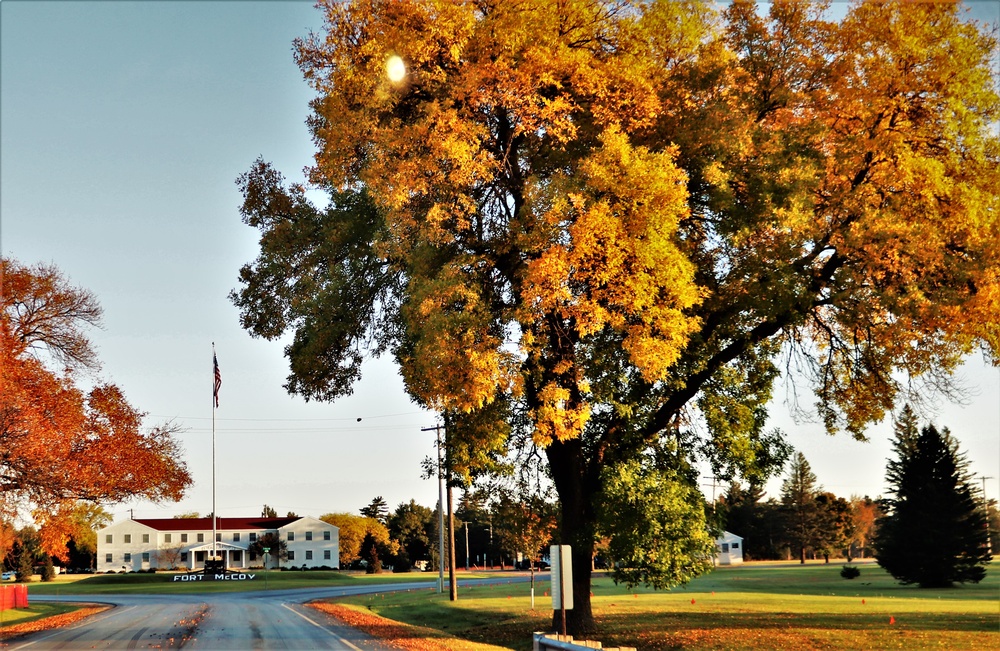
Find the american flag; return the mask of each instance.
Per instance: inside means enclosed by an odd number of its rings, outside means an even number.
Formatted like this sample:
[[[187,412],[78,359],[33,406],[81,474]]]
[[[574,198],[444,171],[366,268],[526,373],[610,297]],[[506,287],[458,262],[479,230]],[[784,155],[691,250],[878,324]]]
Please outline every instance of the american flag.
[[[215,406],[219,407],[218,395],[219,397],[219,390],[222,384],[221,374],[216,355],[213,351],[214,380],[214,387],[213,394],[215,401]]]

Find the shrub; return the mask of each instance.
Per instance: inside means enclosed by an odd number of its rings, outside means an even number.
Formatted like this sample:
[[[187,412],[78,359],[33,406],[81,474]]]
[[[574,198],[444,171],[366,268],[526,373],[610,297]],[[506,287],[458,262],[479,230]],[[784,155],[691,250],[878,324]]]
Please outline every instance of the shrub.
[[[852,579],[856,578],[860,576],[860,571],[857,567],[853,566],[846,565],[841,569],[840,574],[844,579]]]

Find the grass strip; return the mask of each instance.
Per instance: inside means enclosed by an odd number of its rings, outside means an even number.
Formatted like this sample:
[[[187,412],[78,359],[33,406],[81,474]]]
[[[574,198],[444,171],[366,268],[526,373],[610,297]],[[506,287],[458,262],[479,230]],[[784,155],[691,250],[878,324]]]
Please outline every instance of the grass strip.
[[[899,585],[878,566],[862,566],[862,580],[847,581],[839,576],[840,564],[722,567],[681,589],[663,592],[640,588],[630,592],[604,576],[594,579],[592,605],[598,631],[591,637],[607,646],[633,646],[643,650],[734,651],[800,649],[859,651],[866,649],[945,649],[963,651],[1000,648],[1000,578],[991,572],[981,584],[934,591]],[[531,648],[531,633],[551,629],[551,602],[544,583],[536,592],[535,610],[531,608],[526,584],[463,588],[456,603],[445,596],[419,591],[338,599],[337,603],[354,605],[392,619],[418,626],[440,629],[458,637],[524,651]]]
[[[465,640],[432,628],[401,623],[378,615],[361,606],[319,602],[308,603],[308,606],[332,616],[349,626],[361,630],[374,637],[409,651],[498,651],[501,647]]]
[[[370,583],[397,583],[424,582],[432,586],[437,577],[428,573],[389,573],[368,575],[363,573],[326,571],[270,571],[265,578],[263,571],[252,571],[256,578],[251,581],[204,581],[190,582],[174,581],[175,573],[143,573],[83,575],[61,575],[51,582],[32,582],[29,588],[29,594],[181,594],[226,593],[265,590],[265,586],[270,590],[365,584]],[[493,576],[485,573],[476,574],[476,578]]]
[[[45,603],[32,605],[27,608],[4,611],[4,616],[0,631],[0,640],[6,640],[23,635],[53,628],[67,626],[86,618],[111,608],[111,606],[89,604],[85,605]]]

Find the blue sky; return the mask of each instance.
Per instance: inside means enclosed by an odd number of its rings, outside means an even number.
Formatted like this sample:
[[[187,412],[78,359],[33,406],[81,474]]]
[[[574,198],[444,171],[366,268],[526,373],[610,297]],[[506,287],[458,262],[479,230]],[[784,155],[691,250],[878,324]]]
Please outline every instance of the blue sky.
[[[308,2],[55,2],[3,0],[0,13],[0,251],[25,263],[54,263],[76,284],[94,291],[105,309],[104,329],[92,333],[104,365],[99,377],[119,384],[133,403],[158,422],[171,418],[188,429],[179,436],[196,483],[183,503],[157,506],[144,502],[112,506],[117,517],[166,517],[182,511],[211,511],[211,353],[214,340],[224,378],[217,419],[219,515],[236,516],[258,514],[263,504],[305,515],[356,510],[379,494],[392,506],[410,499],[432,506],[437,494],[435,483],[420,479],[420,459],[433,453],[433,434],[419,431],[436,420],[408,401],[390,359],[370,362],[354,396],[334,404],[306,403],[281,389],[287,370],[280,343],[253,340],[241,329],[227,293],[236,286],[238,268],[255,257],[257,232],[241,224],[236,179],[260,155],[297,181],[314,150],[304,123],[312,94],[292,59],[292,39],[322,28],[320,13]],[[822,485],[840,495],[881,494],[890,427],[873,427],[869,444],[825,435],[819,426],[793,422],[782,404],[774,405],[774,421],[807,456]],[[1000,372],[976,358],[963,371],[971,393],[966,407],[944,405],[934,421],[951,428],[969,454],[974,471],[991,477],[986,490],[995,498],[1000,474]],[[1000,3],[977,3],[977,13],[1000,15]]]

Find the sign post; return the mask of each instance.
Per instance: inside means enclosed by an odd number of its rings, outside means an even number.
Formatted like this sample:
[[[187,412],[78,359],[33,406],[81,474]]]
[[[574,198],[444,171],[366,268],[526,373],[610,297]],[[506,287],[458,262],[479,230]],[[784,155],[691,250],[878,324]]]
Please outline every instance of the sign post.
[[[566,610],[573,609],[573,586],[571,545],[554,545],[550,547],[551,571],[551,584],[553,610],[559,610],[561,618],[561,634],[566,636]]]

